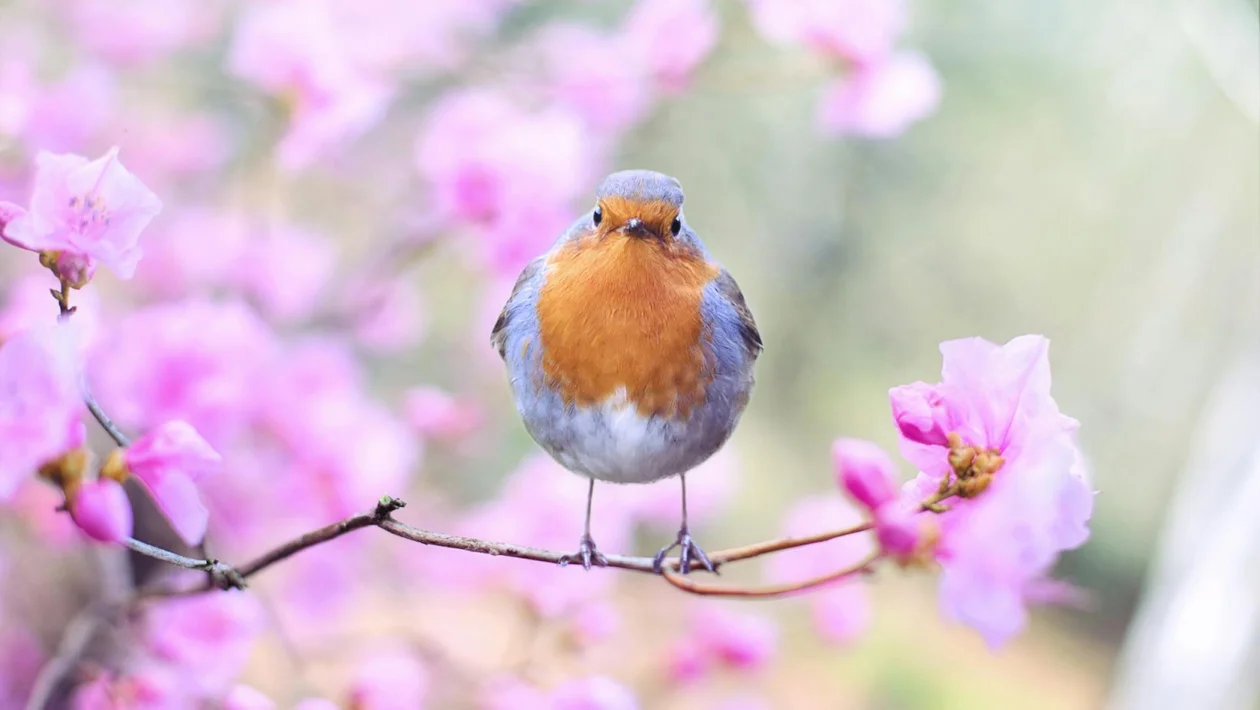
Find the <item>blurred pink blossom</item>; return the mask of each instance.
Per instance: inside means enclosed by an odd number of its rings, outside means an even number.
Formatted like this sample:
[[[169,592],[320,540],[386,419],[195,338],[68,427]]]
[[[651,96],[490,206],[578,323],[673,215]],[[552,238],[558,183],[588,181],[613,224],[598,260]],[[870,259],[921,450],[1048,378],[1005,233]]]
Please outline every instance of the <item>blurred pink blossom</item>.
[[[199,294],[210,288],[234,284],[250,238],[250,226],[245,219],[218,207],[190,206],[161,215],[152,226],[153,237],[147,241],[144,258],[137,268],[136,281],[154,294],[168,298]]]
[[[275,710],[276,706],[275,702],[258,690],[250,686],[244,685],[236,685],[228,693],[223,702],[223,710]]]
[[[202,42],[211,37],[216,29],[220,15],[219,3],[202,0],[131,0],[121,3],[105,3],[94,0],[75,0],[69,15],[77,37],[83,47],[119,64],[130,64],[150,62]]]
[[[350,686],[349,705],[357,710],[418,710],[425,706],[430,683],[428,670],[414,654],[400,649],[380,649],[363,659],[357,668]]]
[[[293,170],[303,168],[331,149],[360,135],[382,117],[394,92],[391,83],[360,66],[350,50],[332,0],[279,0],[249,5],[236,28],[227,60],[229,70],[273,95],[286,97],[291,103],[290,129],[277,148],[280,166]]]
[[[232,156],[233,148],[232,142],[223,125],[209,114],[195,113],[153,112],[139,115],[137,111],[130,111],[120,120],[125,122],[125,128],[116,130],[123,133],[121,144],[129,157],[129,162],[137,172],[156,178],[178,178],[219,169]]]
[[[617,632],[622,626],[622,616],[620,610],[613,604],[606,601],[596,600],[582,606],[572,614],[572,629],[576,640],[583,644],[592,644],[607,640]]]
[[[553,690],[548,707],[552,710],[638,710],[640,706],[632,691],[626,686],[606,676],[592,676],[568,681]]]
[[[946,615],[976,628],[992,647],[1001,645],[1026,625],[1026,602],[1035,600],[1060,552],[1079,546],[1087,537],[1094,494],[1084,476],[1081,455],[1074,440],[1078,422],[1061,414],[1050,392],[1051,378],[1046,338],[1027,334],[1000,346],[978,338],[942,342],[942,381],[936,385],[913,384],[891,390],[894,421],[905,422],[929,410],[941,413],[943,430],[958,435],[961,444],[1001,455],[1002,462],[986,488],[975,497],[950,501],[950,511],[937,517],[942,530],[937,556],[942,565],[941,602]],[[905,487],[914,497],[932,493],[951,470],[950,451],[928,428],[924,437],[914,434],[924,427],[902,427],[901,452],[923,472]]]
[[[256,228],[245,246],[240,260],[232,270],[239,285],[258,302],[264,313],[282,322],[300,320],[311,315],[317,308],[337,265],[338,253],[334,243],[322,235],[292,224],[278,223]]]
[[[78,542],[82,539],[72,518],[57,509],[63,502],[63,497],[60,491],[44,481],[30,478],[20,485],[9,504],[10,508],[19,514],[32,534],[42,544],[50,547],[61,548]]]
[[[343,710],[337,704],[329,700],[321,698],[308,698],[300,701],[294,705],[293,710]]]
[[[117,112],[117,78],[108,69],[96,64],[83,64],[77,66],[54,83],[40,88],[28,114],[24,139],[25,145],[32,151],[66,152],[81,149],[111,121]]]
[[[657,86],[671,94],[685,89],[691,75],[716,44],[719,31],[718,18],[708,0],[638,0],[625,19],[623,33],[634,63],[645,67]]]
[[[773,706],[767,701],[762,698],[749,694],[738,695],[722,698],[715,704],[707,706],[708,710],[772,710]]]
[[[767,576],[777,582],[797,582],[835,572],[857,564],[873,551],[873,545],[869,535],[849,535],[826,542],[776,553],[767,563]],[[871,612],[866,589],[859,580],[845,579],[816,590],[805,598],[810,607],[816,628],[825,639],[837,643],[849,642],[865,631],[869,624]],[[792,507],[785,517],[782,534],[789,537],[802,537],[859,524],[863,521],[860,511],[850,503],[834,495],[805,498]]]
[[[45,269],[26,273],[12,281],[0,307],[0,343],[24,331],[49,325],[56,316],[57,305],[48,292],[59,285],[56,278]],[[76,309],[73,328],[76,332],[73,340],[82,355],[86,355],[98,334],[100,323],[100,299],[95,289],[87,289],[74,293],[71,300]]]
[[[748,0],[755,26],[769,40],[781,43],[800,43],[811,49],[857,64],[878,60],[888,55],[906,27],[906,10],[904,0]]]
[[[693,633],[674,640],[667,648],[664,656],[666,677],[672,682],[682,685],[693,683],[706,675],[713,667],[713,659],[707,648]]]
[[[424,438],[440,440],[455,440],[466,436],[482,426],[483,416],[481,410],[473,399],[456,397],[438,388],[429,386],[419,386],[408,390],[404,395],[404,416],[412,428]]]
[[[72,709],[77,710],[164,710],[175,707],[191,707],[194,703],[177,677],[154,668],[145,668],[122,675],[102,673],[76,689],[72,698]]]
[[[23,58],[13,55],[0,62],[0,134],[13,137],[22,135],[27,124],[37,92],[37,83],[30,63]]]
[[[824,134],[846,134],[874,138],[888,138],[898,136],[915,123],[933,112],[940,101],[941,91],[940,81],[933,67],[922,54],[911,52],[901,52],[876,62],[854,68],[847,76],[833,80],[827,88],[819,109],[819,123]]]
[[[218,593],[165,600],[147,607],[143,621],[145,643],[150,653],[173,668],[179,670],[187,691],[201,695],[224,692],[230,687],[249,659],[255,641],[264,626],[264,618],[258,599],[247,593],[234,590]]]
[[[5,444],[0,449],[0,501],[7,500],[25,477],[33,475],[41,465],[81,444],[83,406],[81,393],[76,334],[71,323],[59,323],[25,332],[5,341],[0,347],[0,440]]]
[[[514,0],[462,0],[458,2],[412,2],[408,0],[336,0],[330,8],[342,33],[348,53],[360,67],[379,72],[396,71],[421,75],[455,69],[466,60],[475,47],[473,43],[491,32],[504,12],[512,7]]]
[[[833,443],[832,456],[838,484],[857,502],[872,512],[897,497],[898,491],[892,460],[880,447],[869,441],[842,437]]]
[[[628,62],[624,43],[619,37],[593,29],[587,25],[570,22],[557,22],[543,28],[533,39],[543,60],[546,80],[553,99],[573,111],[596,131],[617,133],[639,122],[647,112],[651,101],[650,89],[642,60]]]
[[[235,433],[249,427],[246,415],[256,405],[264,370],[279,352],[275,336],[251,309],[239,303],[194,299],[151,306],[132,312],[112,328],[109,343],[96,348],[90,360],[90,377],[96,395],[118,424],[138,430],[150,428],[171,420],[185,420],[218,449]]]
[[[746,612],[737,612],[711,603],[699,605],[692,619],[693,632],[707,652],[726,666],[737,669],[747,671],[763,667],[771,660],[777,651],[779,633],[776,624],[768,617]]]
[[[198,494],[195,481],[218,467],[223,458],[186,422],[176,420],[164,423],[148,431],[125,449],[123,455],[126,468],[141,481],[181,538],[190,545],[198,544],[205,535],[209,515]]]
[[[449,94],[436,103],[417,141],[415,157],[418,170],[428,184],[434,210],[452,225],[471,229],[477,235],[484,262],[495,269],[513,273],[560,234],[572,219],[571,202],[587,188],[593,172],[596,148],[575,115],[558,107],[529,113],[515,105],[505,96],[488,90],[473,89]]]
[[[24,708],[34,683],[44,662],[44,654],[37,639],[19,624],[18,619],[4,618],[0,620],[0,653],[0,708]]]
[[[36,173],[29,211],[7,223],[3,235],[4,240],[33,251],[61,251],[101,261],[123,279],[130,279],[143,252],[138,245],[139,234],[161,210],[161,201],[119,162],[117,147],[93,162],[76,155],[60,155],[42,152],[36,158]]]
[[[133,527],[133,515],[131,505],[121,484],[116,481],[104,478],[82,483],[68,503],[72,518],[82,531],[94,540],[112,543],[122,542],[131,536]]]
[[[481,710],[555,710],[544,691],[519,679],[511,677],[496,677],[486,682],[480,694],[477,707]]]
[[[346,298],[352,303],[351,308],[354,334],[359,343],[376,352],[383,353],[396,353],[420,343],[427,327],[428,314],[422,297],[406,278],[393,278],[378,282],[351,292]]]

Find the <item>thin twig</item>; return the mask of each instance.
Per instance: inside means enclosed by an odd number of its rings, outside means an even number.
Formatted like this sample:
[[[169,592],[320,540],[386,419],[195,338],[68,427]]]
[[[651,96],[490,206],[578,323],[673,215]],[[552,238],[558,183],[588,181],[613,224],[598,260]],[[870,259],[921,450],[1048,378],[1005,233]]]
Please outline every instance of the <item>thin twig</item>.
[[[748,598],[771,598],[791,595],[871,571],[875,563],[882,557],[881,553],[876,552],[854,566],[799,582],[786,583],[761,587],[740,587],[699,582],[683,576],[672,570],[664,570],[662,576],[673,586],[683,591],[697,595]]]
[[[89,391],[84,386],[83,395],[86,406],[96,420],[102,428],[115,442],[119,447],[126,447],[130,445],[130,440],[114,423],[104,412]]]

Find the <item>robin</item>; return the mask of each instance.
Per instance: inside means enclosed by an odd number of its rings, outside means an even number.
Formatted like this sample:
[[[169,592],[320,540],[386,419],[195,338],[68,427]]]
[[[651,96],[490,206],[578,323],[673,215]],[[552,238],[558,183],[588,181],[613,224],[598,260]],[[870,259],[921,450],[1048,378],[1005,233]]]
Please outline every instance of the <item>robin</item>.
[[[712,572],[715,566],[688,533],[685,474],[708,458],[727,441],[746,407],[754,381],[753,366],[763,347],[759,332],[736,281],[709,254],[682,214],[684,194],[678,180],[651,170],[613,172],[597,186],[595,208],[578,218],[548,251],[525,266],[493,329],[490,340],[506,364],[517,408],[529,433],[562,467],[590,478],[584,531],[578,553],[564,557],[562,565],[579,560],[585,569],[608,564],[589,533],[595,480],[617,483],[647,483],[677,475],[682,483],[682,521],[676,540],[656,553],[654,567],[659,574],[667,552],[680,547],[680,571],[686,575],[694,562]]]

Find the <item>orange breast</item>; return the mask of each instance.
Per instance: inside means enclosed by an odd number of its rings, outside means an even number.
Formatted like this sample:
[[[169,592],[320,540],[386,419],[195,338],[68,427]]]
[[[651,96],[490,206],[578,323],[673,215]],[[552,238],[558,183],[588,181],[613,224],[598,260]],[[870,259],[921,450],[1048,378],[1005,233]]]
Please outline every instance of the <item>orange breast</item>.
[[[547,276],[537,302],[545,384],[560,393],[566,403],[586,406],[598,404],[624,387],[628,400],[642,415],[687,416],[694,407],[702,404],[710,378],[701,346],[702,330],[700,303],[703,286],[717,276],[717,269],[686,247],[617,235],[600,238],[593,235],[575,241],[558,250],[549,261]]]

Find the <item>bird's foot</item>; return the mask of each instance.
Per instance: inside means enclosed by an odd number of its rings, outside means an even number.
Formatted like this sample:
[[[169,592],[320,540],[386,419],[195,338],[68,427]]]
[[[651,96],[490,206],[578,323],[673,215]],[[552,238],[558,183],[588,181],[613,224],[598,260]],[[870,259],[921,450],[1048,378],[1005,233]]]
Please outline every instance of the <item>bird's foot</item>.
[[[580,562],[585,570],[590,570],[592,566],[607,567],[608,561],[606,557],[597,550],[594,540],[588,535],[583,535],[580,542],[579,552],[563,556],[558,563],[562,567],[566,566],[572,562]]]
[[[679,531],[675,542],[661,549],[655,556],[653,562],[653,571],[658,574],[662,573],[666,555],[676,547],[680,549],[679,560],[679,571],[685,575],[689,573],[694,563],[712,573],[717,574],[716,567],[706,554],[694,541],[690,535],[688,528],[684,525]]]

